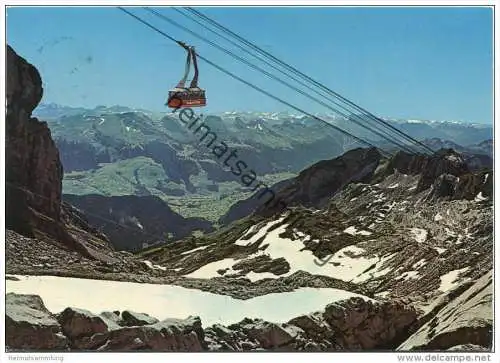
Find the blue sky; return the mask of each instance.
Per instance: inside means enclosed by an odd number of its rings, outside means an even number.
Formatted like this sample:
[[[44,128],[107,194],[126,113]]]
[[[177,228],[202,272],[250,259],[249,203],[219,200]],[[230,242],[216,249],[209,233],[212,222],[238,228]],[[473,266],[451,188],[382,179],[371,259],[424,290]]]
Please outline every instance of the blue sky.
[[[344,7],[280,7],[268,8],[246,7],[234,8],[204,7],[197,9],[339,93],[379,116],[444,120],[456,120],[486,123],[492,123],[493,87],[492,8]],[[122,105],[163,111],[167,90],[176,84],[183,73],[185,54],[181,48],[113,7],[17,7],[7,9],[7,41],[16,51],[41,71],[45,91],[43,101],[72,106]],[[207,64],[200,62],[200,85],[207,90],[208,105],[206,112],[239,111],[287,111],[285,106],[221,73]],[[153,16],[140,8],[130,9],[175,38],[195,45],[198,52],[210,60],[284,99],[312,112],[329,112],[325,108],[247,67],[191,35]],[[249,57],[169,8],[155,8],[165,15],[245,57]]]

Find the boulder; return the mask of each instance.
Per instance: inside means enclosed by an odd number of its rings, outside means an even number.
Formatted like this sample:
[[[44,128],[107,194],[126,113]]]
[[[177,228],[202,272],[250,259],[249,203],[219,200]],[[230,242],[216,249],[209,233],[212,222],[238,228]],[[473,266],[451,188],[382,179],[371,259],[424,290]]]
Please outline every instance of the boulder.
[[[138,326],[149,325],[154,324],[159,322],[159,320],[146,314],[142,313],[137,313],[132,311],[124,310],[121,315],[122,319],[122,325],[127,326]]]
[[[63,335],[62,330],[56,318],[45,306],[41,298],[36,295],[22,295],[9,292],[6,296],[6,320],[5,324],[6,346],[9,350],[49,350],[53,351],[62,350],[68,350],[68,339]]]
[[[155,323],[157,324],[132,327],[123,327],[99,336],[93,340],[98,343],[93,348],[99,351],[122,351],[139,350],[162,351],[202,351],[208,349],[204,338],[204,334],[199,317],[190,317],[184,320],[178,319],[168,319]]]
[[[269,349],[281,347],[292,343],[298,335],[301,329],[296,327],[292,328],[260,320],[255,321],[255,322],[242,326],[243,331],[247,334],[249,338],[258,341],[263,349]]]
[[[85,336],[90,336],[96,333],[103,333],[108,332],[108,326],[102,317],[95,315],[87,310],[68,307],[62,312],[57,317],[65,335],[73,341]]]
[[[483,276],[464,292],[450,301],[431,319],[399,346],[397,350],[434,350],[438,351],[450,349],[454,347],[469,345],[479,346],[491,351],[493,339],[492,276],[492,270]]]

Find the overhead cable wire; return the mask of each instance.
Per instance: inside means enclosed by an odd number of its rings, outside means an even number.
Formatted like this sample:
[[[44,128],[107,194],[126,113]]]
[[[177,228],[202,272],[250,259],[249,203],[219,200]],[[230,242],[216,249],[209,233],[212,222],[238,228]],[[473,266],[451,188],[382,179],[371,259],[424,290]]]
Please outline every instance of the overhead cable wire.
[[[362,117],[351,110],[349,110],[344,106],[340,105],[330,97],[320,92],[315,88],[313,83],[309,82],[308,84],[297,78],[292,74],[286,72],[282,69],[262,58],[253,52],[250,51],[246,48],[224,35],[219,33],[200,21],[194,18],[194,16],[186,13],[175,7],[171,9],[201,26],[205,29],[230,43],[244,52],[264,63],[268,66],[276,70],[287,77],[292,79],[303,86],[308,88],[308,90],[313,92],[325,99],[333,103],[348,112],[354,117],[363,122],[369,121],[373,121],[373,118],[371,118],[365,114],[368,119]],[[385,134],[388,138],[393,137],[402,137],[393,135],[388,132]],[[411,140],[408,145],[415,145]],[[407,146],[406,150],[413,153],[415,151],[409,150]],[[349,107],[353,107],[345,102],[343,103]],[[389,129],[387,131],[393,131],[395,130]],[[379,123],[376,119],[375,122]]]
[[[186,7],[185,9],[196,15],[232,36],[261,54],[277,63],[294,73],[319,87],[333,96],[349,104],[360,112],[368,116],[372,119],[390,128],[413,143],[419,146],[428,153],[433,153],[434,151],[426,145],[400,130],[384,120],[380,118],[358,105],[332,90],[323,84],[317,81],[290,65],[281,60],[249,41],[230,30],[219,23],[200,12],[190,7]]]
[[[277,58],[273,55],[228,29],[219,23],[200,12],[190,7],[184,8],[207,21],[218,28],[229,34],[248,46],[296,74],[314,84],[335,97],[343,100],[359,111],[392,129],[414,143],[419,145],[429,152],[433,153],[433,150],[426,145],[406,134],[382,119],[374,115],[360,106],[345,98],[336,92],[324,85],[308,76],[294,67]]]
[[[212,62],[206,58],[196,53],[197,57],[220,71],[233,78],[264,94],[277,101],[295,110],[304,114],[333,128],[343,134],[350,137],[359,142],[370,147],[377,148],[385,156],[390,156],[391,154],[378,148],[369,142],[358,137],[304,110],[298,107],[293,105],[286,101],[272,94],[232,73]],[[118,9],[124,12],[156,32],[177,43],[180,42],[157,27],[122,7],[118,7]]]
[[[268,72],[260,67],[253,64],[248,60],[237,55],[233,52],[224,48],[184,26],[164,15],[152,9],[146,7],[144,9],[163,20],[185,31],[223,52],[254,69],[273,79],[291,89],[316,102],[347,119],[352,121],[361,127],[366,129],[387,141],[410,153],[414,153],[415,151],[384,134],[378,130],[370,127],[357,120],[352,118],[355,114],[348,115],[339,110],[312,96],[306,92],[296,87],[274,75]],[[337,105],[348,112],[351,112],[345,108],[341,105]]]

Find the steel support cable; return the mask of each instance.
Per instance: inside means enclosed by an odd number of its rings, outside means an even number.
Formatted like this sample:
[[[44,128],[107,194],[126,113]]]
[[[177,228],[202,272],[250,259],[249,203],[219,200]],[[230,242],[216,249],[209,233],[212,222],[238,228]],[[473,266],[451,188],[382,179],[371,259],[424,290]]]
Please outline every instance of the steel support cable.
[[[336,92],[330,89],[324,85],[308,76],[290,65],[273,56],[273,55],[247,40],[238,35],[222,25],[211,19],[207,16],[192,8],[186,7],[187,10],[229,34],[245,44],[277,63],[288,69],[294,73],[314,84],[335,97],[343,100],[354,107],[360,112],[361,112],[377,122],[385,125],[403,136],[407,139],[412,141],[413,144],[419,145],[429,152],[433,153],[433,150],[426,145],[411,137],[395,127],[364,109],[360,106],[345,98]]]
[[[262,62],[268,66],[276,70],[287,77],[292,79],[301,85],[308,88],[308,89],[330,102],[340,107],[351,114],[359,120],[360,118],[363,122],[368,121],[373,121],[373,118],[363,118],[355,113],[334,101],[328,96],[311,87],[312,83],[308,84],[297,78],[292,74],[286,72],[275,65],[257,55],[226,36],[217,32],[195,18],[191,15],[184,12],[177,8],[173,7],[172,9],[187,18],[201,26],[205,29],[219,37],[227,41],[241,50]],[[390,131],[395,131],[389,128],[385,134],[388,137],[401,137],[400,135],[396,136],[390,134]],[[412,142],[408,142],[409,145],[418,146]],[[353,107],[348,104],[344,102],[348,107]],[[415,151],[411,150],[409,151],[413,153]],[[379,123],[376,119],[375,122]],[[407,146],[407,152],[409,149]]]
[[[253,69],[258,71],[273,79],[291,89],[320,104],[325,107],[351,121],[363,128],[382,138],[384,140],[395,145],[400,148],[410,153],[416,152],[406,145],[398,142],[391,138],[390,135],[386,135],[376,129],[371,128],[368,126],[357,120],[352,118],[355,114],[346,114],[318,99],[312,96],[306,92],[298,88],[270,73],[260,67],[253,64],[249,61],[224,48],[184,26],[164,15],[150,8],[143,8],[163,20],[187,32],[210,45],[247,65]],[[337,105],[348,112],[351,112],[345,108],[341,105]]]
[[[352,138],[362,144],[378,149],[385,156],[391,156],[391,154],[378,148],[369,142],[362,139],[320,118],[275,96],[259,87],[254,85],[219,66],[197,53],[198,58],[222,72],[254,89],[287,106],[310,117],[331,127],[343,134]],[[175,39],[160,29],[134,14],[130,12],[122,7],[118,7],[118,9],[124,12],[153,30],[171,40],[177,43],[180,43]]]
[[[376,122],[380,123],[393,130],[408,140],[412,143],[421,147],[427,152],[432,153],[435,152],[426,145],[403,132],[389,123],[366,110],[319,82],[308,76],[294,67],[282,61],[266,51],[235,33],[202,13],[190,7],[186,7],[185,9],[208,22],[214,26],[229,34],[266,57],[286,68],[300,77],[312,83],[338,99],[340,99],[347,103]]]

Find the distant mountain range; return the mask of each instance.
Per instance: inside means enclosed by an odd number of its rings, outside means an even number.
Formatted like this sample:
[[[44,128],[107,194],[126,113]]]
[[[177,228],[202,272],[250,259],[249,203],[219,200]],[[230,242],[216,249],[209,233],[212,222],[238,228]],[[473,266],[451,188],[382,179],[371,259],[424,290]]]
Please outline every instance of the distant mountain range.
[[[44,123],[30,116],[42,97],[42,80],[38,71],[7,45],[6,112],[5,268],[6,274],[5,347],[7,352],[72,351],[254,351],[445,352],[486,354],[493,351],[494,172],[491,166],[492,137],[487,129],[468,125],[404,122],[397,125],[421,132],[418,138],[430,148],[441,150],[426,155],[401,150],[386,156],[387,146],[370,137],[377,147],[358,147],[349,139],[310,119],[283,114],[228,114],[207,116],[204,121],[217,138],[206,140],[173,116],[117,107],[66,111],[52,104]],[[210,143],[222,147],[225,141],[272,189],[274,204],[243,187]],[[349,120],[328,119],[338,124],[349,126]],[[200,218],[185,218],[196,212]]]
[[[221,160],[217,159],[208,145],[210,140],[200,141],[204,133],[196,134],[179,120],[179,116],[168,111],[162,113],[120,106],[99,106],[93,109],[60,106],[56,104],[40,104],[33,114],[48,123],[64,168],[63,191],[65,195],[80,195],[158,197],[177,213],[187,218],[198,217],[216,223],[237,202],[251,196],[253,192],[240,181]],[[291,178],[314,163],[334,158],[355,147],[363,146],[311,117],[285,113],[224,112],[219,114],[203,116],[203,121],[217,137],[217,143],[223,142],[238,152],[238,159],[247,164],[260,180],[269,185]],[[471,164],[490,165],[493,147],[491,126],[451,122],[404,120],[386,120],[394,127],[398,128],[435,150],[450,148],[472,155],[479,154],[485,157],[471,157]],[[320,115],[323,119],[388,150],[392,150],[386,141],[345,119],[328,115]]]

